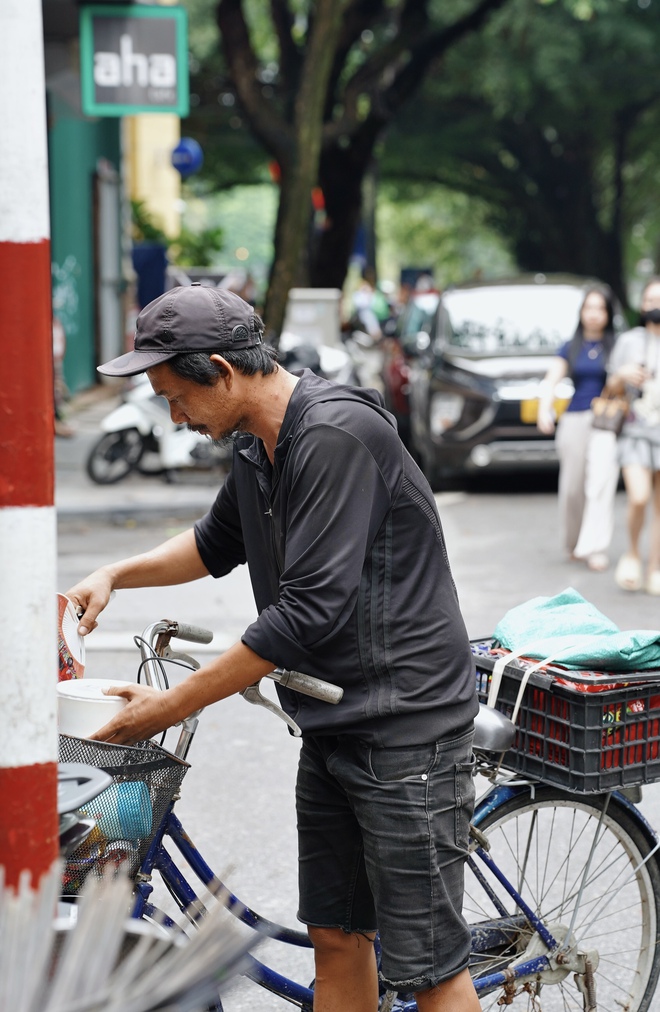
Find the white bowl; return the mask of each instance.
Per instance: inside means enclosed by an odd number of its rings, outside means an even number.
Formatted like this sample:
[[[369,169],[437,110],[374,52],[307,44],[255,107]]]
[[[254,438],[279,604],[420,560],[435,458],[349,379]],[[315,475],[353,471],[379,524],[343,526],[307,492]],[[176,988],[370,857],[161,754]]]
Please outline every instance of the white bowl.
[[[132,683],[117,679],[82,678],[59,682],[57,686],[58,698],[58,723],[60,732],[77,737],[86,738],[102,728],[126,705],[127,701],[122,697],[104,695],[104,690],[114,686],[124,686]]]

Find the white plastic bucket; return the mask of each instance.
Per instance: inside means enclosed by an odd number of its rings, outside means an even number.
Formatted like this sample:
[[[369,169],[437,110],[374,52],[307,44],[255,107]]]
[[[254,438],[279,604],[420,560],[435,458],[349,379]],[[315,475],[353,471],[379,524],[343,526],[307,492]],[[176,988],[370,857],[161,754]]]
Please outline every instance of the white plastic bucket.
[[[122,680],[110,679],[83,678],[60,682],[57,686],[58,698],[58,725],[61,733],[86,739],[107,724],[128,703],[123,697],[104,695],[104,690],[114,686],[121,686],[132,684]]]

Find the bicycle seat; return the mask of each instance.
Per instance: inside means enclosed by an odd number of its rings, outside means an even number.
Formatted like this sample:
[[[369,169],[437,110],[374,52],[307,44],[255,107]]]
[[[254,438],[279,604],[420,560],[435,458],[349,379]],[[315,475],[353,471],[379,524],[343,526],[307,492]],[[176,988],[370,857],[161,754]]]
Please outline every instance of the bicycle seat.
[[[478,713],[475,718],[475,726],[474,749],[483,751],[506,752],[512,745],[515,738],[516,729],[512,721],[499,711],[480,703]]]

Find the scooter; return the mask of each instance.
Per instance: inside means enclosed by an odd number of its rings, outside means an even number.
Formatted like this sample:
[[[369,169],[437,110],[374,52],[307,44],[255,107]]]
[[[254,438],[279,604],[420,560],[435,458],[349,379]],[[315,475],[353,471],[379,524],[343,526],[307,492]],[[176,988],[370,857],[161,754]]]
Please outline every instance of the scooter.
[[[124,393],[122,403],[108,414],[101,422],[102,436],[92,447],[85,465],[87,474],[96,484],[112,484],[120,481],[136,470],[143,474],[160,474],[168,481],[175,481],[177,472],[181,468],[209,469],[213,467],[228,467],[231,461],[232,446],[218,446],[206,437],[172,421],[166,399],[155,394],[146,376],[138,374]]]

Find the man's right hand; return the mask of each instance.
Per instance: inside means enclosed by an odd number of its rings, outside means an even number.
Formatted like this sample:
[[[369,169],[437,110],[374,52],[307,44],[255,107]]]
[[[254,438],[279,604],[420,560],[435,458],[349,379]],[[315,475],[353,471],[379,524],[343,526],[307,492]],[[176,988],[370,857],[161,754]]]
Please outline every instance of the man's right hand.
[[[109,571],[102,567],[66,592],[66,596],[72,601],[80,618],[78,633],[83,637],[93,630],[98,626],[97,618],[101,611],[108,605],[113,589],[113,583]]]

